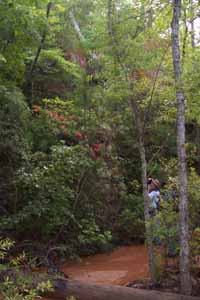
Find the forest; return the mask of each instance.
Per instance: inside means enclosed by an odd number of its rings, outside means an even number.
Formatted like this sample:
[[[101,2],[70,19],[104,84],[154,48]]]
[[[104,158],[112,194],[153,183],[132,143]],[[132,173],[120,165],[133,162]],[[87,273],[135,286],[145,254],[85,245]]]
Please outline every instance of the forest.
[[[185,295],[183,299],[199,299],[200,295],[200,89],[200,1],[195,0],[33,0],[0,0],[0,205],[0,298],[7,300],[32,300],[47,292],[52,293],[55,277],[64,278],[58,266],[67,260],[71,261],[101,253],[109,253],[121,246],[143,245],[147,252],[149,270],[147,296],[151,289],[162,289],[162,285],[173,276],[178,295],[168,299],[179,299],[178,294]],[[148,187],[148,179],[159,184],[159,204],[153,209]],[[73,295],[57,299],[79,300],[102,299],[118,300],[117,293],[112,299],[112,293],[106,298],[89,298]],[[46,279],[36,280],[33,274],[37,270],[45,269],[44,275]],[[135,299],[165,299],[165,295],[145,298],[145,294]],[[119,300],[129,300],[125,287]],[[171,268],[167,265],[170,258],[174,262]]]

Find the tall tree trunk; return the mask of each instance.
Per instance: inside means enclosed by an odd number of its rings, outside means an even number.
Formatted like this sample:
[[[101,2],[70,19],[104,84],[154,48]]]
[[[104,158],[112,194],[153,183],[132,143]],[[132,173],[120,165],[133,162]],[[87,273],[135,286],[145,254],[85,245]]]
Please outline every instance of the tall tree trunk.
[[[85,43],[86,41],[86,40],[82,32],[81,33],[81,29],[75,17],[73,7],[69,12],[69,16],[71,23],[72,26],[77,36],[81,43]],[[98,61],[98,59],[97,55],[93,52],[91,54],[90,52],[90,56],[93,57],[91,58]]]
[[[190,261],[189,257],[190,253],[189,244],[189,236],[188,213],[187,181],[186,159],[185,142],[185,101],[184,94],[182,86],[182,74],[180,58],[179,31],[179,21],[181,10],[181,0],[174,0],[173,5],[173,17],[171,25],[172,31],[171,35],[172,43],[172,54],[173,58],[174,72],[176,88],[177,112],[177,140],[178,162],[178,172],[179,194],[179,206],[180,228],[180,276],[181,292],[184,294],[191,294],[191,286],[190,265]]]
[[[41,51],[44,46],[45,41],[48,30],[45,28],[41,38],[40,43],[36,52],[35,58],[34,59],[30,67],[30,70],[27,76],[27,79],[24,88],[24,93],[28,95],[29,100],[29,104],[32,105],[33,103],[33,75],[39,59]],[[50,13],[53,3],[51,2],[49,2],[46,7],[46,17],[47,21],[48,21]]]
[[[150,275],[151,281],[154,285],[156,282],[155,257],[151,228],[149,225],[150,219],[149,208],[150,204],[150,200],[148,195],[147,184],[147,167],[146,154],[144,142],[144,135],[143,124],[138,105],[135,99],[131,101],[132,114],[133,113],[135,121],[138,138],[138,147],[140,155],[141,167],[142,186],[144,203],[144,212],[145,224],[146,236],[148,255],[148,260]]]
[[[75,18],[74,13],[72,10],[72,8],[69,12],[69,16],[71,21],[71,23],[77,35],[81,42],[85,42],[85,38],[81,31],[80,27],[78,23]]]
[[[123,71],[127,81],[129,88],[129,104],[132,111],[138,137],[138,149],[140,154],[142,182],[142,186],[144,202],[144,212],[146,232],[146,236],[148,252],[148,257],[150,276],[152,283],[155,284],[156,282],[156,275],[155,270],[153,242],[151,231],[149,224],[150,219],[149,210],[149,204],[150,200],[148,196],[147,183],[147,165],[145,149],[144,141],[144,137],[143,124],[140,107],[138,102],[134,97],[133,93],[132,84],[130,77],[129,71],[126,66],[122,61],[121,56],[118,49],[119,49],[115,34],[113,27],[112,19],[113,9],[114,5],[112,0],[108,0],[108,32],[111,41],[115,58],[120,65]]]
[[[45,39],[46,39],[47,29],[45,29],[42,35],[41,40],[39,45],[34,59],[31,65],[30,71],[29,74],[29,80],[33,79],[32,78],[33,73],[37,64],[41,51],[44,45]],[[50,2],[47,4],[46,13],[46,19],[48,20],[50,13],[50,11],[52,7],[52,2]]]

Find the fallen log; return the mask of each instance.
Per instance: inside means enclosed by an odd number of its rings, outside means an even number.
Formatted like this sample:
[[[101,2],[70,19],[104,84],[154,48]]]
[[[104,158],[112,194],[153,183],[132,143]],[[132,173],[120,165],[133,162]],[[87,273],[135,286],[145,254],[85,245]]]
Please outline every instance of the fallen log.
[[[127,287],[111,285],[105,285],[88,283],[77,281],[51,274],[41,273],[35,272],[31,272],[26,269],[18,271],[13,268],[0,272],[0,281],[3,282],[8,276],[11,281],[16,282],[19,277],[28,279],[29,285],[33,288],[37,287],[39,283],[44,282],[50,279],[54,291],[52,292],[45,293],[44,297],[49,299],[63,300],[70,299],[70,296],[74,296],[75,300],[200,300],[200,297],[187,296],[183,295],[150,290],[144,289],[139,289]]]
[[[78,300],[162,300],[200,300],[200,297],[196,297],[164,292],[149,290],[118,286],[110,285],[91,284],[85,283],[78,281],[66,279],[58,279],[53,282],[54,287],[55,291],[48,294],[49,299],[53,299],[66,300],[67,297],[74,296]]]

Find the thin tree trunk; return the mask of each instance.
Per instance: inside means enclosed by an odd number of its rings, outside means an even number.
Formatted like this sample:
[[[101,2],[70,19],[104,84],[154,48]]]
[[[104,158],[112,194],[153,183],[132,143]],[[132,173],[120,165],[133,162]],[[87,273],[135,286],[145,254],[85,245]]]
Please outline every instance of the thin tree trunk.
[[[41,51],[44,45],[44,44],[46,37],[47,31],[46,28],[44,32],[43,32],[41,40],[39,45],[34,59],[31,65],[30,71],[29,74],[29,80],[31,81],[33,73],[37,64],[40,54]],[[52,6],[52,2],[50,2],[47,4],[46,15],[47,20],[48,20],[50,12]]]
[[[155,258],[154,250],[152,234],[151,229],[149,224],[150,220],[149,208],[150,200],[148,195],[147,184],[147,165],[145,148],[144,143],[144,135],[143,126],[138,106],[138,105],[135,99],[131,101],[131,106],[135,121],[138,137],[138,147],[140,155],[141,165],[142,188],[143,192],[144,206],[144,212],[145,224],[146,236],[148,255],[148,260],[150,275],[151,281],[154,285],[156,282]]]
[[[146,232],[146,236],[148,252],[148,257],[150,276],[152,283],[155,284],[156,282],[156,278],[154,258],[153,244],[151,230],[149,224],[150,219],[149,210],[149,200],[147,188],[147,163],[144,142],[143,121],[142,123],[141,113],[139,105],[134,97],[132,90],[132,84],[129,78],[129,72],[124,63],[122,62],[120,54],[118,49],[118,45],[113,28],[112,20],[113,8],[113,0],[108,0],[108,33],[110,37],[112,44],[114,52],[115,57],[122,69],[126,78],[129,88],[130,95],[129,98],[129,104],[132,111],[135,122],[138,138],[138,147],[140,155],[141,167],[142,186],[144,202],[144,212]]]
[[[71,23],[77,35],[80,40],[80,41],[85,42],[85,38],[82,33],[80,29],[80,27],[75,18],[74,14],[72,10],[69,11],[69,15],[71,22]]]
[[[190,261],[189,257],[190,253],[189,244],[189,236],[188,213],[187,181],[186,159],[185,142],[185,101],[184,94],[182,86],[182,81],[181,77],[182,75],[180,57],[179,32],[179,21],[181,10],[181,0],[174,0],[173,5],[173,17],[171,25],[172,31],[171,35],[172,41],[172,54],[173,58],[174,72],[176,87],[177,113],[177,140],[178,162],[178,172],[179,194],[179,206],[180,228],[180,277],[181,293],[186,294],[191,294],[191,286],[190,265]]]
[[[24,93],[27,94],[27,95],[29,99],[29,104],[32,105],[33,99],[33,76],[41,51],[44,45],[47,33],[47,29],[45,29],[42,35],[41,40],[39,45],[34,59],[31,65],[29,73],[27,74],[27,78],[26,82],[24,86]],[[48,20],[52,6],[52,2],[50,2],[47,4],[46,11],[46,16],[47,20]]]
[[[86,41],[85,37],[82,32],[80,27],[75,17],[73,9],[72,8],[69,12],[69,16],[70,18],[71,24],[75,32],[81,43],[84,43]],[[93,59],[98,61],[98,58],[96,54],[95,53],[91,53],[90,55],[92,58]]]

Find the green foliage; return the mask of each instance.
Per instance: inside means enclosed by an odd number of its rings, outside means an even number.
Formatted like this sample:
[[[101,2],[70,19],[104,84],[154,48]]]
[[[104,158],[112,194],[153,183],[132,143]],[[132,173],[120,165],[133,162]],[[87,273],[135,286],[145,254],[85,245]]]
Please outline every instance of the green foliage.
[[[65,75],[68,74],[74,76],[74,77],[79,79],[81,78],[81,74],[80,69],[76,64],[66,60],[63,55],[63,54],[60,49],[50,49],[46,50],[43,50],[40,57],[40,62],[45,64],[44,65],[43,67],[47,73],[48,68],[49,68],[48,64],[51,65],[51,64],[54,65],[55,72],[56,74],[56,69],[63,71]],[[49,71],[52,72],[53,70],[51,67]]]
[[[31,276],[27,278],[28,277],[21,277],[20,272],[19,272],[17,280],[14,283],[8,276],[2,284],[0,284],[1,290],[1,292],[5,300],[35,300],[37,296],[38,297],[39,297],[41,293],[53,291],[52,285],[50,281],[42,282],[37,285],[35,289],[31,287],[32,283],[32,279]]]
[[[27,136],[27,138],[32,149],[33,153],[42,151],[40,152],[48,153],[50,149],[53,145],[57,144],[58,140],[56,137],[54,130],[54,127],[49,117],[45,112],[41,110],[39,115],[33,116],[30,120],[29,126],[29,130]]]
[[[18,187],[22,196],[21,203],[18,214],[15,216],[14,220],[10,220],[12,225],[14,223],[20,232],[28,229],[28,228],[39,234],[44,234],[48,239],[48,235],[53,232],[56,233],[58,228],[63,224],[74,218],[73,213],[73,205],[77,196],[76,191],[81,172],[91,166],[92,162],[87,156],[87,153],[82,146],[68,147],[60,145],[52,148],[49,156],[47,156],[41,161],[42,156],[40,156],[40,163],[35,165],[39,156],[39,152],[32,156],[33,166],[32,171],[23,169],[19,172]]]
[[[12,157],[12,152],[14,153],[18,152],[19,155],[20,150],[16,150],[20,145],[24,139],[23,135],[26,134],[26,128],[29,115],[29,111],[27,105],[23,96],[20,90],[14,87],[8,86],[0,86],[0,117],[1,133],[0,131],[1,137],[1,146],[2,152],[6,148],[5,152]]]
[[[193,232],[191,242],[191,252],[193,258],[194,256],[194,259],[197,255],[199,258],[200,252],[200,227],[197,227]]]
[[[25,70],[25,60],[29,58],[31,48],[35,46],[37,40],[38,42],[40,36],[39,31],[44,27],[43,18],[39,9],[36,13],[35,1],[31,1],[27,0],[23,1],[18,0],[14,1],[1,1],[0,6],[0,34],[1,58],[1,71],[0,80],[5,81],[11,81],[18,84],[22,84]]]
[[[102,233],[97,224],[95,224],[95,220],[93,219],[82,219],[80,223],[81,231],[82,232],[78,235],[78,239],[80,243],[80,246],[95,249],[100,249],[102,245],[106,245],[107,244],[111,241],[112,237],[111,233],[110,231],[106,231]]]
[[[164,274],[163,261],[163,257],[161,253],[156,253],[155,257],[154,258],[155,277],[156,281],[159,285],[159,283],[161,280]]]
[[[149,226],[151,226],[152,232],[153,237],[155,241],[155,243],[160,242],[163,246],[165,250],[167,255],[176,255],[178,250],[178,214],[176,210],[174,210],[174,199],[169,199],[161,203],[159,212],[151,219]]]
[[[25,276],[21,270],[21,265],[25,259],[25,253],[14,258],[13,257],[8,260],[7,264],[0,264],[0,271],[7,275],[2,276],[0,284],[1,294],[5,300],[34,300],[42,293],[50,291],[53,291],[52,284],[50,280],[44,281],[41,280],[40,284],[35,284],[32,275],[27,273]],[[14,242],[8,238],[6,239],[0,239],[0,258],[3,260],[7,255],[9,250],[14,246]],[[9,275],[9,269],[10,271],[12,267],[13,271]],[[36,285],[36,287],[32,286]]]
[[[60,0],[53,3],[48,21],[46,17],[46,6],[49,1],[20,0],[0,1],[0,133],[1,137],[0,146],[0,197],[1,233],[8,232],[19,237],[30,238],[46,242],[53,239],[72,250],[82,252],[100,248],[110,241],[112,235],[131,241],[144,239],[143,205],[137,131],[130,100],[136,101],[139,108],[144,131],[144,140],[148,165],[148,175],[162,180],[176,177],[177,169],[175,121],[176,111],[171,56],[169,44],[170,34],[171,9],[165,2],[139,1],[115,1],[110,20],[112,24],[112,36],[109,28],[107,2],[103,0],[69,1]],[[199,117],[199,48],[192,49],[187,38],[184,62],[184,86],[187,98],[187,105],[186,109],[189,164],[198,171],[199,157],[199,139],[198,135]],[[155,237],[159,237],[167,248],[171,240],[177,243],[177,207],[170,198],[168,202],[164,202],[152,225]],[[192,231],[200,226],[199,219],[200,208],[199,193],[200,182],[195,169],[189,171],[189,189],[191,224]],[[29,78],[31,66],[41,45],[41,51],[31,79]],[[74,14],[81,36],[73,25],[69,16],[71,9]],[[181,22],[181,48],[184,41],[184,26]],[[94,145],[101,150],[95,155],[93,150]],[[31,113],[28,107],[30,103],[34,104]],[[192,12],[186,7],[188,19]],[[29,100],[24,96],[22,91],[29,96]]]
[[[198,276],[200,267],[199,265],[200,251],[200,227],[196,227],[194,231],[192,233],[190,241],[191,259],[191,265],[193,273]]]
[[[199,176],[194,169],[191,169],[190,175],[189,178],[189,187],[188,185],[190,204],[190,216],[191,228],[194,229],[200,227],[199,215],[200,211],[200,200],[199,196],[200,192],[200,180]]]
[[[125,196],[127,197],[123,197],[123,209],[119,217],[119,236],[121,239],[125,239],[129,241],[140,241],[144,240],[144,234],[145,230],[143,212],[143,203],[141,195],[133,194],[129,194]]]
[[[7,251],[14,245],[14,242],[8,238],[6,239],[0,239],[0,258],[3,259],[6,255]]]
[[[100,249],[102,245],[109,243],[112,234],[108,231],[102,231],[97,224],[95,220],[96,216],[88,217],[95,211],[97,204],[92,204],[88,199],[83,197],[88,194],[87,186],[84,186],[84,182],[90,172],[95,173],[95,169],[99,165],[88,156],[88,150],[79,145],[69,147],[62,145],[53,146],[49,155],[37,152],[32,156],[31,169],[29,163],[29,169],[21,169],[18,173],[17,189],[21,196],[18,203],[17,213],[10,218],[4,218],[1,223],[2,228],[12,229],[14,227],[19,235],[24,234],[28,231],[32,233],[35,237],[46,241],[51,237],[56,236],[58,231],[62,228],[62,233],[70,237],[67,244],[71,244],[73,248],[76,244],[77,249],[86,248],[91,246],[95,249]]]
[[[29,147],[26,137],[27,137],[27,129],[28,119],[30,115],[27,105],[23,96],[20,90],[12,86],[4,86],[0,85],[0,137],[1,135],[0,144],[0,159],[1,163],[0,178],[1,200],[1,209],[3,209],[3,213],[8,212],[10,213],[14,211],[16,206],[16,197],[17,199],[15,184],[15,175],[17,170],[26,160]]]

